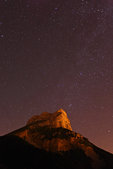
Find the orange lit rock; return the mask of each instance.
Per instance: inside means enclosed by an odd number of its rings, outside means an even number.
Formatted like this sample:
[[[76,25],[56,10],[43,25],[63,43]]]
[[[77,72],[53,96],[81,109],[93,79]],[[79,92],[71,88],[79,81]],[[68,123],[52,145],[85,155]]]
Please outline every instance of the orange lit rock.
[[[40,115],[34,116],[28,121],[26,126],[21,130],[17,131],[15,135],[16,135],[22,138],[28,142],[29,143],[40,149],[42,149],[48,151],[54,152],[67,151],[78,148],[82,149],[87,156],[96,161],[98,160],[98,156],[96,156],[96,154],[91,146],[91,145],[88,140],[78,133],[76,133],[73,131],[72,130],[71,125],[66,113],[63,109],[61,109],[56,112],[52,114],[50,113],[45,112]]]
[[[40,149],[51,152],[59,153],[69,151],[79,151],[85,154],[92,162],[92,168],[100,169],[98,168],[101,167],[102,167],[102,161],[99,157],[97,153],[93,144],[88,141],[88,139],[87,139],[80,134],[73,131],[72,130],[71,125],[66,113],[63,109],[61,109],[56,112],[52,114],[50,113],[45,112],[40,115],[34,116],[30,119],[24,127],[11,133],[12,134],[17,136],[23,139],[27,142],[39,149]]]
[[[45,112],[40,115],[34,116],[28,121],[27,125],[31,125],[32,124],[36,125],[40,127],[48,126],[54,128],[58,128],[60,127],[65,128],[69,130],[72,130],[71,125],[66,113],[63,109],[59,109],[58,111],[52,114],[50,113]]]
[[[16,135],[22,138],[31,144],[38,148],[43,149],[47,151],[53,151],[51,152],[62,151],[67,151],[71,149],[71,141],[70,136],[74,136],[74,132],[72,130],[71,125],[66,113],[63,109],[59,109],[57,112],[53,113],[49,113],[45,112],[40,115],[34,116],[30,119],[29,120],[26,125],[25,130],[17,132]]]

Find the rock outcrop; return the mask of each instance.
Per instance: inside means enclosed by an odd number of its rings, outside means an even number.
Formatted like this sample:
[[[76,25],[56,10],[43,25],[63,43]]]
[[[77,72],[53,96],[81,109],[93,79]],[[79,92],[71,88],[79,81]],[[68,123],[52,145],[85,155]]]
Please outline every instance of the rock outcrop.
[[[22,128],[13,132],[14,133],[10,133],[10,135],[17,136],[22,139],[34,146],[34,147],[39,149],[41,150],[45,150],[46,152],[57,153],[59,154],[60,153],[75,151],[83,152],[86,157],[92,161],[92,168],[96,168],[97,169],[102,167],[102,163],[103,163],[98,154],[96,151],[97,151],[94,145],[87,140],[89,139],[87,139],[78,133],[72,131],[71,125],[66,113],[63,109],[61,109],[56,112],[51,114],[52,113],[49,113],[45,112],[40,115],[34,116],[28,120],[27,125]]]
[[[78,133],[72,131],[70,123],[65,112],[62,109],[53,114],[47,113],[43,113],[39,116],[35,116],[28,121],[27,125],[4,136],[0,137],[0,169],[28,169],[30,166],[30,169],[36,169],[36,168],[40,169],[45,168],[46,163],[46,168],[53,169],[68,169],[66,168],[75,169],[113,169],[113,155],[97,147],[90,142],[84,137]]]
[[[71,136],[73,136],[74,132],[72,132],[72,128],[69,120],[67,116],[67,114],[63,109],[59,109],[57,112],[53,113],[49,113],[45,112],[39,115],[34,116],[28,120],[25,129],[17,131],[16,134],[18,136],[21,138],[22,138],[31,144],[38,148],[43,149],[47,151],[55,152],[62,151],[67,151],[71,149]]]
[[[34,116],[28,121],[27,125],[35,125],[41,127],[45,127],[43,126],[54,128],[58,128],[60,127],[65,128],[69,130],[72,130],[71,125],[66,113],[63,109],[59,109],[58,111],[52,114],[52,113],[43,112],[41,115]]]
[[[52,114],[50,113],[45,112],[40,115],[34,116],[30,119],[28,121],[25,127],[22,129],[15,132],[15,135],[18,136],[34,146],[40,149],[45,150],[49,152],[64,152],[76,149],[77,148],[81,149],[85,153],[87,157],[91,158],[93,162],[92,165],[94,166],[95,164],[99,166],[101,165],[101,161],[99,160],[98,156],[95,152],[93,148],[93,145],[84,137],[78,133],[72,131],[71,125],[66,113],[63,109],[61,109],[56,112]]]

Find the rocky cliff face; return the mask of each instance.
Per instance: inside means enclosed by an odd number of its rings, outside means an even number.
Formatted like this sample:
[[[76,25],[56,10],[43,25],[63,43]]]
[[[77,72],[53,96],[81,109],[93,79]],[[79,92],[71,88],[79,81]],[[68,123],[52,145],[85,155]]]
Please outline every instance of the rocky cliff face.
[[[45,151],[52,152],[64,152],[72,150],[78,148],[82,150],[83,150],[87,157],[91,158],[93,162],[93,164],[91,165],[95,166],[95,164],[99,166],[101,165],[101,162],[98,156],[95,152],[91,143],[85,138],[81,135],[77,133],[72,131],[71,125],[66,113],[63,109],[61,109],[56,112],[52,114],[50,113],[45,112],[40,115],[34,116],[30,119],[28,120],[27,124],[23,129],[16,132],[15,135],[18,136],[34,146],[40,149],[47,150]]]
[[[58,128],[60,127],[65,128],[69,130],[72,130],[71,125],[66,113],[63,109],[61,109],[56,112],[52,114],[51,113],[43,112],[42,114],[38,116],[34,116],[28,121],[27,125],[33,125],[37,127],[37,126],[40,127],[46,127],[44,126],[54,128]]]
[[[61,109],[56,112],[51,114],[52,113],[49,113],[45,112],[40,115],[34,116],[30,119],[29,119],[27,123],[24,127],[9,134],[11,136],[16,136],[20,138],[24,141],[29,143],[42,151],[43,149],[47,153],[64,154],[70,152],[82,152],[84,157],[88,159],[91,163],[91,165],[92,169],[98,169],[102,168],[103,169],[104,159],[104,155],[99,155],[100,150],[97,148],[84,137],[78,133],[72,131],[71,125],[66,113],[64,110]],[[110,165],[111,167],[111,163],[110,161]]]
[[[16,132],[16,135],[22,138],[31,144],[38,148],[43,149],[47,151],[55,152],[62,151],[67,151],[71,149],[71,136],[73,136],[74,132],[72,132],[72,130],[71,125],[66,113],[63,109],[61,109],[56,112],[51,114],[52,113],[49,113],[45,112],[40,115],[34,116],[30,119],[29,119],[25,128],[25,130],[23,130]]]
[[[77,148],[81,149],[85,153],[87,157],[92,159],[92,165],[94,168],[96,164],[97,169],[99,165],[100,168],[101,162],[101,161],[96,153],[93,148],[93,145],[84,137],[78,133],[72,131],[71,125],[66,113],[63,109],[61,109],[56,112],[52,114],[50,113],[45,112],[40,115],[34,116],[30,119],[28,121],[26,125],[23,129],[16,132],[15,135],[18,136],[34,146],[40,149],[46,150],[48,152],[64,152],[76,149]]]
[[[27,166],[31,166],[32,169],[40,168],[44,168],[46,166],[42,166],[43,160],[47,164],[47,168],[54,168],[58,169],[60,168],[65,169],[63,168],[90,169],[112,169],[113,167],[112,160],[113,162],[113,155],[110,154],[100,149],[91,143],[84,137],[78,133],[74,132],[71,127],[70,122],[65,111],[61,109],[56,112],[52,114],[50,113],[43,113],[38,116],[34,116],[27,122],[26,126],[15,131],[5,136],[0,139],[0,148],[1,152],[0,161],[0,169],[7,169],[3,166],[9,166],[8,169],[13,168],[23,169],[28,168]],[[9,163],[9,157],[12,162],[12,155],[11,157],[12,151],[14,155],[13,158],[17,155],[17,159],[16,166],[18,162],[18,159],[22,158],[21,165],[25,164],[24,158],[26,160],[26,167],[17,166],[12,168]],[[31,161],[30,165],[28,165],[28,161]],[[54,160],[53,164],[50,162]],[[5,158],[7,153],[7,159]],[[4,159],[3,157],[4,154]],[[38,164],[37,162],[38,159]],[[40,166],[39,164],[40,161]]]

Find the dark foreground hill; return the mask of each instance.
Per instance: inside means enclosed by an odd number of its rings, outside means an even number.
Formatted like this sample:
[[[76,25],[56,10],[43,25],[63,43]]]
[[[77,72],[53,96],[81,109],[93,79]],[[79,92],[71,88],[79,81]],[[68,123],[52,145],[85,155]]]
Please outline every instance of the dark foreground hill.
[[[30,119],[25,127],[22,128],[0,138],[0,169],[57,169],[113,169],[113,155],[97,147],[91,143],[84,137],[77,133],[73,132],[68,118],[66,113],[62,109],[52,114],[48,113],[44,113],[39,116],[36,116]]]

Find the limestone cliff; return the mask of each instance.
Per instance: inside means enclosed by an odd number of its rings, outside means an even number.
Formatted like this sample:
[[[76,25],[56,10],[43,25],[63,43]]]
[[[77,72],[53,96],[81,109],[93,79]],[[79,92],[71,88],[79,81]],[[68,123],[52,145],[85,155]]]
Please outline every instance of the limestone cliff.
[[[14,135],[18,136],[34,146],[40,149],[41,149],[52,152],[64,152],[76,149],[77,148],[83,150],[86,155],[87,156],[92,159],[92,166],[98,165],[99,167],[101,164],[101,162],[98,156],[94,150],[93,145],[84,137],[78,133],[72,131],[71,125],[66,113],[63,109],[61,109],[56,112],[51,114],[52,113],[49,113],[45,112],[40,115],[34,116],[30,119],[28,121],[26,125],[26,126],[21,129],[14,132]]]
[[[66,113],[63,109],[59,109],[58,111],[52,114],[52,113],[43,112],[41,115],[34,116],[28,121],[27,125],[35,125],[41,127],[48,126],[52,128],[58,128],[60,127],[65,128],[69,130],[72,130],[71,125]]]
[[[70,122],[67,116],[67,114],[63,109],[59,109],[57,112],[53,113],[49,113],[45,112],[39,115],[34,116],[28,120],[28,121],[26,125],[25,130],[20,130],[16,132],[16,135],[22,138],[31,144],[38,148],[43,149],[47,151],[57,152],[58,151],[67,151],[71,149],[70,139],[73,134]]]

